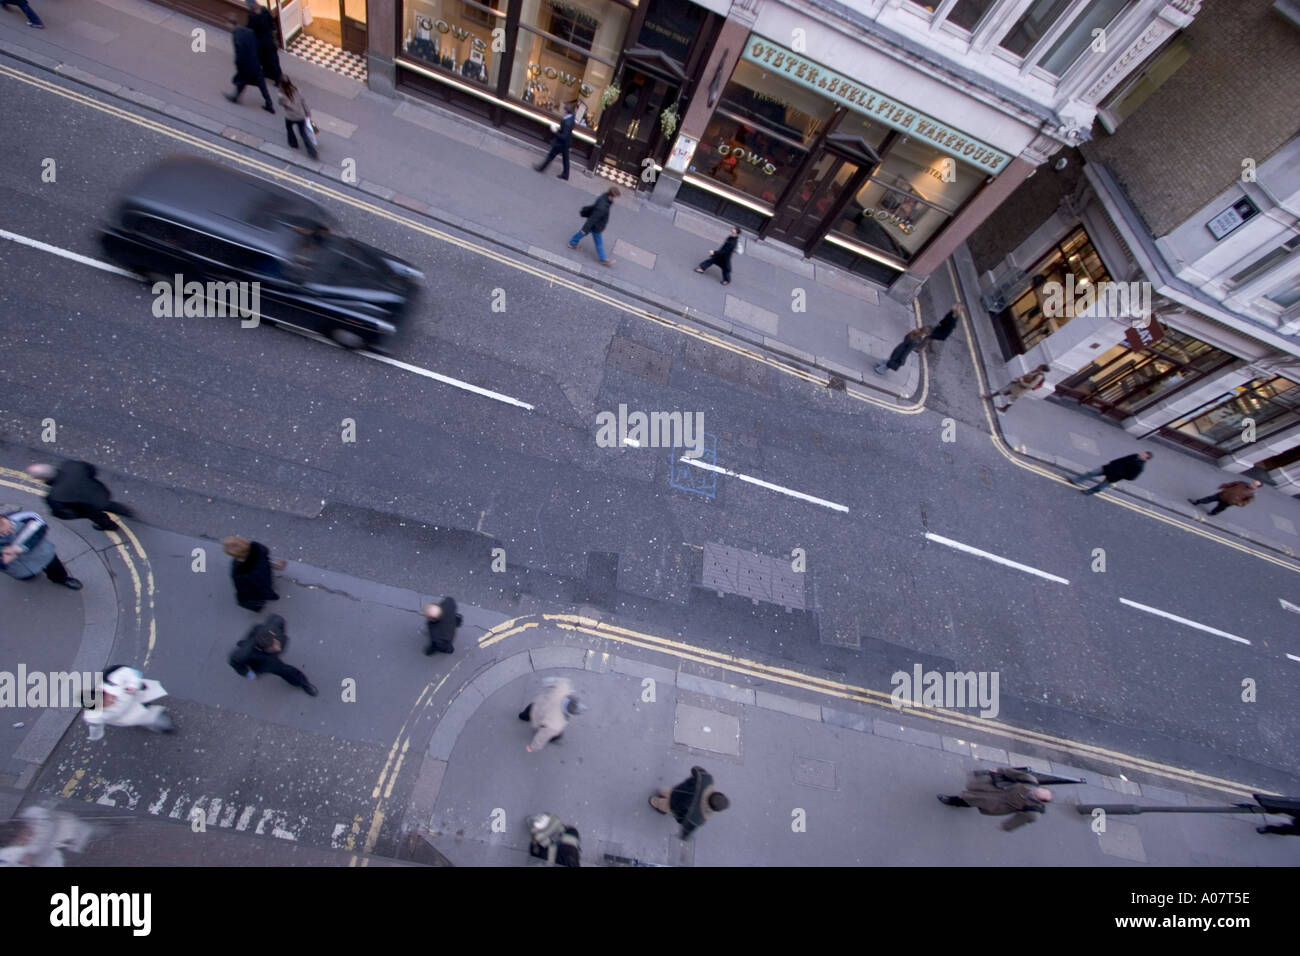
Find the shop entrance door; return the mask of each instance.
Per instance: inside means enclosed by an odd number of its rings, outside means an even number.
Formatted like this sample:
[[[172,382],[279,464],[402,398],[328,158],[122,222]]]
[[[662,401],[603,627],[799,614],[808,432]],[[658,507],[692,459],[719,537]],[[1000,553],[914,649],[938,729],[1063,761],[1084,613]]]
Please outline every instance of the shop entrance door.
[[[794,246],[807,253],[819,242],[826,230],[863,186],[871,172],[880,162],[879,155],[858,137],[840,136],[832,133],[826,137],[823,151],[796,176],[777,205],[777,211],[760,232],[760,237],[776,239]]]
[[[660,115],[662,111],[677,102],[680,86],[635,69],[627,68],[624,73],[621,96],[612,123],[603,140],[603,162],[637,178],[638,183],[642,182],[642,174],[647,167],[646,158],[657,159],[656,153],[666,146],[666,138],[662,134]]]
[[[367,49],[366,0],[339,0],[342,46],[345,51],[365,56]]]

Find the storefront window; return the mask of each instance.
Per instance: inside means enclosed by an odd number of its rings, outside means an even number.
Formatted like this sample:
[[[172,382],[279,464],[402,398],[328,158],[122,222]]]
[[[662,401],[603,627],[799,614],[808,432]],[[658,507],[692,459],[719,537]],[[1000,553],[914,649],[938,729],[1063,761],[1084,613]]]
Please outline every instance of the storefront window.
[[[606,0],[524,0],[509,91],[511,96],[537,107],[560,114],[568,102],[578,101],[578,126],[596,130],[603,109],[602,96],[612,83],[615,63],[623,44],[632,10]]]
[[[1058,393],[1093,407],[1114,418],[1126,418],[1154,404],[1174,391],[1234,362],[1232,355],[1175,329],[1166,327],[1162,338],[1143,349],[1135,350],[1123,344],[1110,349],[1078,373],[1058,386]]]
[[[985,174],[923,143],[903,138],[892,147],[879,168],[865,184],[846,208],[834,230],[906,263],[939,230],[986,178]]]
[[[1229,454],[1246,445],[1244,420],[1248,418],[1254,422],[1254,440],[1261,440],[1284,429],[1300,424],[1300,386],[1281,376],[1268,379],[1257,379],[1236,389],[1234,395],[1195,412],[1161,429],[1161,434],[1216,455]]]
[[[652,0],[637,41],[639,46],[661,51],[681,64],[685,64],[692,41],[700,29],[707,11],[689,0]]]
[[[1053,310],[1044,310],[1045,293],[1040,290],[1047,282],[1066,286],[1066,276],[1073,273],[1075,289],[1081,291],[1090,283],[1099,284],[1110,280],[1109,274],[1084,229],[1078,228],[1031,270],[1029,288],[1022,292],[999,317],[1004,336],[1008,338],[1012,354],[1024,354],[1044,338],[1059,330],[1073,318],[1073,310],[1067,309],[1061,314],[1047,314]]]
[[[455,73],[458,77],[488,88],[495,88],[499,77],[499,54],[492,52],[492,30],[505,25],[503,13],[505,0],[499,0],[499,7],[455,0],[407,0],[404,7],[403,53],[407,56]]]
[[[822,126],[832,115],[834,107],[831,101],[811,90],[743,59],[737,66],[723,94],[719,108],[737,117],[768,129],[805,147],[816,137]]]

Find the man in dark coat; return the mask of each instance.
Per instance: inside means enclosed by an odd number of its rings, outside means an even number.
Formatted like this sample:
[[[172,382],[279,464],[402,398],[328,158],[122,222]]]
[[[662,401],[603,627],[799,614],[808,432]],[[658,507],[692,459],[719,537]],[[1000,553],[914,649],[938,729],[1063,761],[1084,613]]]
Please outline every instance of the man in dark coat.
[[[941,346],[955,330],[958,322],[960,305],[955,306],[942,318],[932,331],[926,343],[927,351],[933,356],[937,356]]]
[[[956,807],[975,807],[984,815],[1016,815],[1001,824],[1001,830],[1010,831],[1036,820],[1038,815],[1045,813],[1046,805],[1053,799],[1050,790],[1039,786],[1038,778],[1025,770],[1000,768],[991,770],[972,771],[966,790],[959,796],[938,795],[939,802]]]
[[[691,768],[691,777],[672,789],[660,788],[649,799],[650,805],[658,812],[665,814],[671,813],[681,826],[680,838],[685,840],[714,813],[727,809],[730,804],[728,798],[716,789],[712,776],[700,766]]]
[[[283,662],[279,657],[287,648],[287,631],[284,619],[278,615],[272,615],[263,622],[254,626],[236,646],[228,660],[233,669],[242,676],[254,678],[263,673],[276,674],[290,684],[302,688],[309,696],[318,696],[318,691],[301,670]]]
[[[274,19],[270,11],[255,0],[245,0],[245,4],[250,10],[247,25],[256,35],[258,43],[258,58],[265,78],[278,85],[281,75],[281,71],[278,59],[278,47],[276,39]]]
[[[616,187],[611,187],[608,191],[600,196],[591,204],[582,208],[579,214],[587,218],[584,225],[569,241],[569,248],[577,249],[583,236],[589,233],[593,235],[597,253],[603,265],[613,265],[613,260],[606,257],[602,239],[602,234],[609,221],[611,204],[622,192]]]
[[[1210,512],[1211,516],[1217,515],[1230,506],[1244,507],[1254,500],[1255,492],[1262,486],[1262,482],[1255,480],[1248,481],[1238,481],[1222,484],[1215,494],[1199,499],[1187,499],[1191,503],[1197,506],[1215,501],[1216,505]]]
[[[446,596],[441,603],[426,605],[423,609],[427,627],[428,643],[424,652],[427,657],[439,652],[450,654],[454,652],[454,641],[456,630],[463,622],[463,618],[458,614],[455,599]]]
[[[1126,456],[1110,461],[1099,469],[1080,475],[1069,478],[1072,483],[1079,484],[1087,480],[1098,478],[1105,478],[1100,483],[1084,491],[1085,496],[1095,494],[1121,480],[1136,480],[1143,471],[1144,463],[1152,457],[1152,453],[1148,451]]]
[[[729,285],[731,278],[731,258],[737,246],[740,233],[739,227],[734,227],[728,237],[719,249],[710,251],[709,257],[702,261],[696,269],[696,273],[703,273],[713,265],[719,265],[723,274],[722,285]]]
[[[46,498],[51,513],[62,520],[91,519],[97,529],[105,531],[119,531],[119,526],[104,512],[111,511],[129,518],[132,514],[130,509],[111,500],[111,494],[105,485],[97,479],[95,466],[83,461],[69,461],[56,468],[50,465],[34,464],[25,469],[29,474],[51,486]]]
[[[237,604],[249,610],[260,613],[267,601],[280,599],[273,586],[272,565],[282,571],[286,566],[285,562],[279,560],[272,562],[269,556],[269,551],[263,544],[238,537],[229,537],[222,540],[224,552],[232,558],[232,577],[236,590]]]
[[[883,375],[886,368],[892,371],[897,371],[904,363],[913,350],[924,345],[931,332],[930,327],[924,327],[910,331],[893,351],[886,362],[878,363],[875,367],[875,373]]]
[[[562,172],[556,177],[565,180],[569,180],[570,158],[570,149],[576,118],[576,100],[566,106],[565,113],[558,128],[553,135],[548,154],[543,162],[538,166],[534,167],[536,171],[543,172],[557,155],[562,158]]]
[[[263,109],[273,114],[275,110],[267,88],[259,54],[258,39],[253,30],[246,26],[239,26],[232,16],[228,20],[231,27],[236,71],[232,81],[235,87],[234,92],[222,94],[231,102],[237,102],[245,87],[251,85],[257,86],[264,98]]]

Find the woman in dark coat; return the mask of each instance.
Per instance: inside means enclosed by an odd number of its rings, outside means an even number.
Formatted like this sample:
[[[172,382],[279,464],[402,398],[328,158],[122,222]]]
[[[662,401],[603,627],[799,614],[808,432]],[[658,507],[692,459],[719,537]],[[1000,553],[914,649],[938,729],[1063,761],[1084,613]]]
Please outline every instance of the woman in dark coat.
[[[268,600],[278,600],[279,596],[274,590],[272,576],[272,564],[278,570],[284,570],[286,563],[280,560],[272,562],[269,556],[269,551],[264,545],[238,537],[228,537],[222,541],[224,551],[232,558],[232,577],[236,588],[237,603],[242,607],[260,613]]]

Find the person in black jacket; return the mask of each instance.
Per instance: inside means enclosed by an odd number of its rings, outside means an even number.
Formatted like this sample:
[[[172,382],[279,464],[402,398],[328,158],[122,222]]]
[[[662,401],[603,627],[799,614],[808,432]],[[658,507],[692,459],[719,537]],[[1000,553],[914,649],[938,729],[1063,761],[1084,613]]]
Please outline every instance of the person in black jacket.
[[[242,676],[253,678],[263,673],[276,674],[290,684],[302,688],[309,696],[318,696],[318,691],[301,670],[283,662],[279,657],[287,648],[287,629],[284,619],[278,615],[272,615],[263,622],[254,626],[236,646],[228,660],[233,669]]]
[[[712,776],[700,766],[693,766],[691,770],[691,777],[670,790],[666,788],[660,788],[649,799],[650,806],[662,814],[671,814],[681,826],[680,838],[685,840],[714,813],[723,811],[730,806],[729,798],[716,789]]]
[[[1095,494],[1121,480],[1136,480],[1143,471],[1145,461],[1152,457],[1150,450],[1139,453],[1126,456],[1110,461],[1099,469],[1080,475],[1068,478],[1072,483],[1077,484],[1096,478],[1105,478],[1100,483],[1084,491],[1085,496]]]
[[[926,349],[933,356],[937,357],[941,344],[945,342],[955,329],[959,318],[959,306],[955,306],[942,318],[932,331],[926,343]]]
[[[570,149],[574,127],[576,120],[576,100],[566,106],[565,113],[558,128],[555,132],[550,145],[550,149],[544,161],[539,165],[534,167],[537,172],[544,172],[554,158],[558,155],[562,157],[562,172],[556,177],[565,180],[569,180],[570,158]]]
[[[275,110],[267,88],[259,54],[258,37],[248,26],[239,26],[233,16],[227,20],[231,27],[236,71],[232,81],[235,88],[233,94],[228,92],[223,95],[231,102],[237,102],[244,88],[249,85],[255,85],[263,95],[264,103],[263,109],[274,115]]]
[[[91,519],[96,529],[106,531],[119,531],[119,527],[105,512],[112,511],[125,517],[131,517],[133,513],[129,508],[111,500],[111,494],[105,485],[97,479],[95,466],[83,461],[69,461],[58,467],[35,463],[26,469],[27,473],[51,486],[46,500],[52,515],[63,520]]]
[[[722,285],[729,285],[731,278],[731,258],[735,251],[740,233],[739,227],[734,227],[722,247],[716,250],[711,250],[708,258],[701,262],[695,271],[702,274],[713,265],[719,265],[723,274]]]
[[[613,265],[613,260],[606,257],[601,234],[608,224],[611,204],[622,192],[616,187],[611,187],[608,191],[600,196],[591,204],[582,208],[579,214],[587,218],[584,225],[569,241],[569,248],[577,249],[583,236],[589,233],[593,235],[596,250],[602,264]]]
[[[256,35],[258,43],[258,58],[265,78],[278,85],[280,81],[281,71],[278,59],[278,48],[276,39],[274,19],[270,11],[255,0],[245,0],[245,4],[249,11],[247,25]]]
[[[283,560],[270,561],[268,549],[262,544],[238,537],[229,537],[222,540],[223,549],[232,559],[232,577],[235,585],[237,602],[240,606],[255,612],[261,612],[267,601],[280,599],[273,586],[272,566],[281,571],[287,566]]]
[[[455,599],[446,596],[440,604],[430,604],[423,607],[429,641],[424,652],[428,657],[437,652],[454,653],[454,640],[457,628],[463,624],[463,618],[458,614]]]

